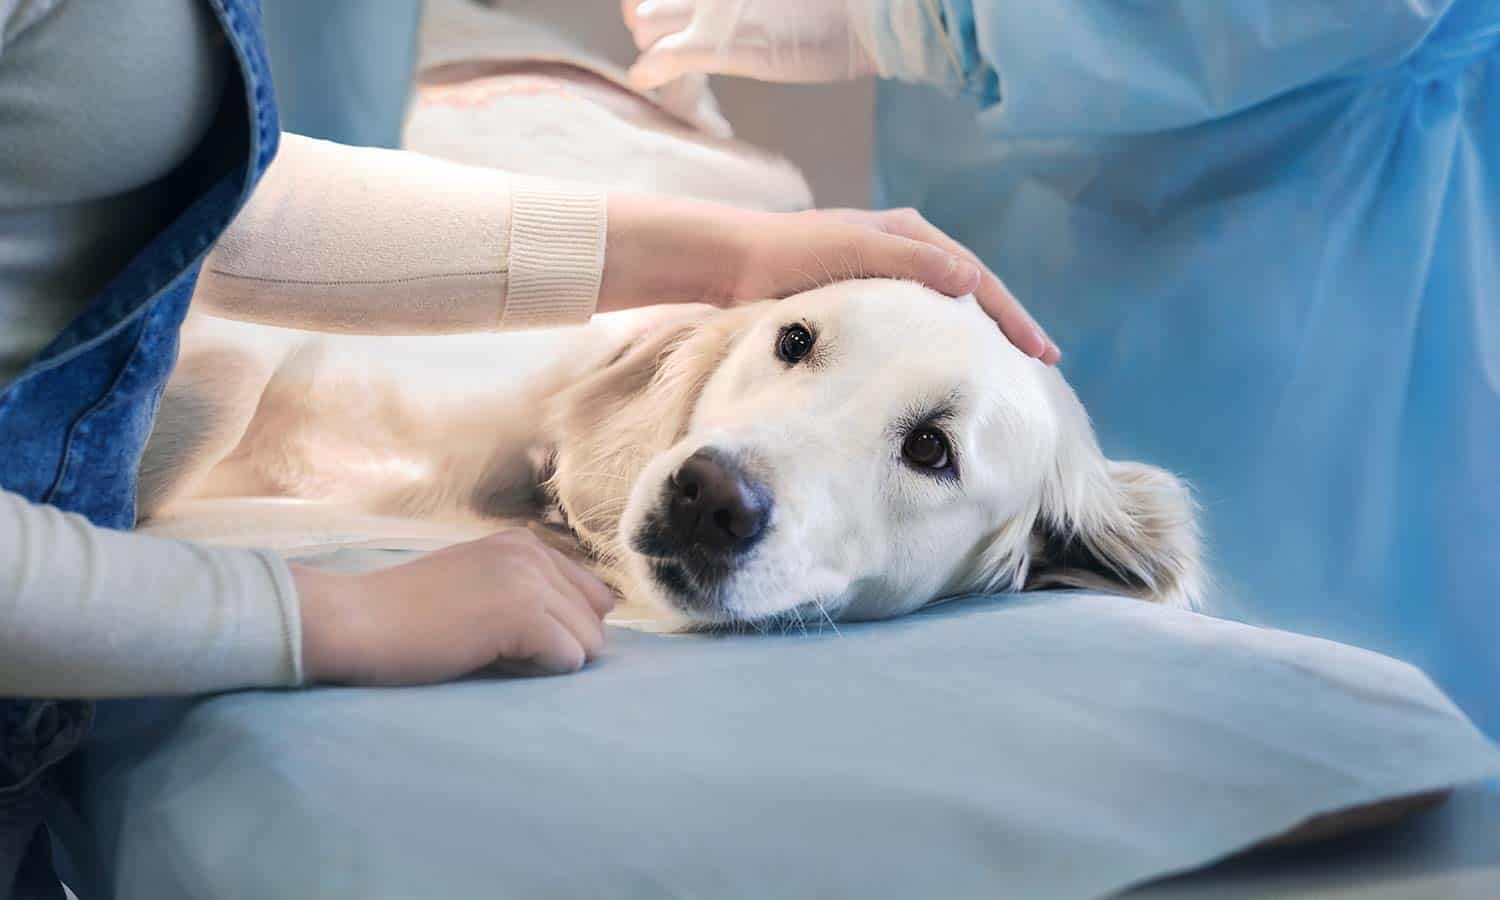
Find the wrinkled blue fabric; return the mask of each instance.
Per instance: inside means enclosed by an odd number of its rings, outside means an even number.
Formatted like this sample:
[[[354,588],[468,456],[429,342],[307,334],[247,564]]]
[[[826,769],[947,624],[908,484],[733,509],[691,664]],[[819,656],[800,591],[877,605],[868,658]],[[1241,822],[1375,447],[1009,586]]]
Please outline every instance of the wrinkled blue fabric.
[[[568,678],[478,679],[427,688],[246,692],[213,698],[102,707],[98,735],[81,753],[77,771],[99,855],[78,866],[79,895],[117,900],[564,898],[814,898],[1092,898],[1223,857],[1322,812],[1500,775],[1500,748],[1485,738],[1418,672],[1389,658],[1307,637],[1264,630],[1122,598],[1064,592],[963,599],[897,620],[765,634],[665,636],[611,629],[605,656]],[[1500,847],[1475,823],[1438,817],[1445,831],[1478,844],[1460,860],[1410,839],[1382,845],[1385,885],[1420,870],[1424,886],[1452,870],[1500,872]],[[1348,867],[1321,874],[1330,894],[1349,897]]]
[[[262,0],[266,34],[283,128],[290,132],[352,145],[394,148],[399,146],[416,61],[423,0],[317,0]]]
[[[960,90],[946,99],[926,86],[883,84],[877,114],[877,201],[912,206],[977,251],[1029,307],[1064,350],[1063,369],[1089,409],[1110,455],[1148,460],[1180,472],[1198,488],[1219,585],[1208,600],[1212,612],[1351,642],[1407,659],[1426,669],[1490,734],[1500,734],[1500,0],[1373,2],[1369,0],[1267,0],[1217,4],[1066,0],[1042,5],[944,0],[942,24],[949,68],[927,79]]]

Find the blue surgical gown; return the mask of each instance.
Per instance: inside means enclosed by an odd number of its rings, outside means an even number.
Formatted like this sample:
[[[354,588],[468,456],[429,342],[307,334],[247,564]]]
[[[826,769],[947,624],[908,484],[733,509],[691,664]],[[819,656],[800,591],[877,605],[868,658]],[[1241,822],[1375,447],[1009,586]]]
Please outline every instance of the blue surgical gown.
[[[924,33],[908,32],[879,51],[886,73],[937,83],[948,90],[885,82],[877,102],[877,197],[882,205],[913,205],[984,257],[1064,349],[1063,370],[1088,406],[1108,453],[1167,466],[1191,479],[1200,495],[1218,587],[1207,604],[1212,612],[1351,642],[1402,657],[1426,669],[1490,735],[1500,735],[1500,0],[1236,0],[1227,3],[1054,0],[1041,4],[943,0]]]
[[[423,0],[262,0],[263,21],[282,127],[287,131],[347,144],[393,148],[399,146],[418,52]]]

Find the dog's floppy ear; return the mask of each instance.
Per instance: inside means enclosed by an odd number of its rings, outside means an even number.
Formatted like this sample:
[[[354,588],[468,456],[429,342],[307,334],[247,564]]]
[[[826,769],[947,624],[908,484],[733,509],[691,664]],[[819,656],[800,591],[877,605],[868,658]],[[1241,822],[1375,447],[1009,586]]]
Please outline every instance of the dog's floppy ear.
[[[1199,598],[1203,577],[1194,502],[1186,485],[1167,471],[1140,463],[1107,461],[1100,456],[1100,470],[1088,477],[1088,486],[1068,504],[1060,490],[1045,498],[1031,535],[1025,589],[1071,587],[1101,590],[1174,605],[1193,606]]]
[[[1194,503],[1187,484],[1163,469],[1139,463],[1110,461],[1103,455],[1083,407],[1059,373],[1050,368],[1042,375],[1044,392],[1055,417],[1056,433],[1048,442],[1040,490],[1028,505],[985,538],[962,566],[959,578],[947,586],[947,593],[1010,591],[1065,587],[1101,590],[1179,606],[1194,606],[1206,584]]]
[[[746,315],[746,309],[716,310],[705,306],[664,310],[660,317],[629,339],[608,362],[560,395],[556,408],[559,417],[552,425],[564,445],[575,445],[604,429],[630,431],[630,439],[614,441],[622,446],[639,447],[649,456],[676,440],[702,389],[728,349],[734,333]]]
[[[1193,606],[1199,598],[1205,577],[1201,557],[1196,505],[1186,484],[1168,471],[1142,463],[1112,461],[1104,457],[1081,403],[1058,374],[1048,372],[1053,403],[1059,422],[1058,447],[1055,462],[1044,481],[1029,544],[1024,588],[1071,587],[1102,590],[1175,605]]]
[[[680,439],[703,388],[732,343],[735,333],[751,313],[748,309],[717,310],[705,307],[667,310],[628,341],[596,371],[557,396],[547,431],[554,451],[549,485],[574,531],[596,551],[607,555],[629,488],[648,460]]]

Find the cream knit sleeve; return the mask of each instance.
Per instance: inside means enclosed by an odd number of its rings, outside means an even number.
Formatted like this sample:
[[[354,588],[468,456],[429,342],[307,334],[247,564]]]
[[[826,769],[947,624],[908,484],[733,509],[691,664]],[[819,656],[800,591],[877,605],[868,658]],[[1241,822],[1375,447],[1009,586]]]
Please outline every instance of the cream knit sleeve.
[[[195,308],[222,317],[304,329],[371,334],[431,334],[571,324],[586,321],[594,312],[604,263],[607,199],[602,189],[457,164],[405,151],[351,147],[285,133],[278,154],[249,201],[205,261],[194,300]]]

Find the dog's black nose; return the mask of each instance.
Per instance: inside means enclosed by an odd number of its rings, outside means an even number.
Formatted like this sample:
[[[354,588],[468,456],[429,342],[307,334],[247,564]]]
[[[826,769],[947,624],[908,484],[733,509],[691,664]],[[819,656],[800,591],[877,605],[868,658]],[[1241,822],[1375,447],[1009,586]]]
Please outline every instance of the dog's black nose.
[[[752,479],[736,465],[710,450],[700,450],[684,462],[671,478],[668,519],[673,540],[680,548],[695,547],[713,552],[723,553],[748,549],[763,534],[769,517],[770,501],[764,487]]]

